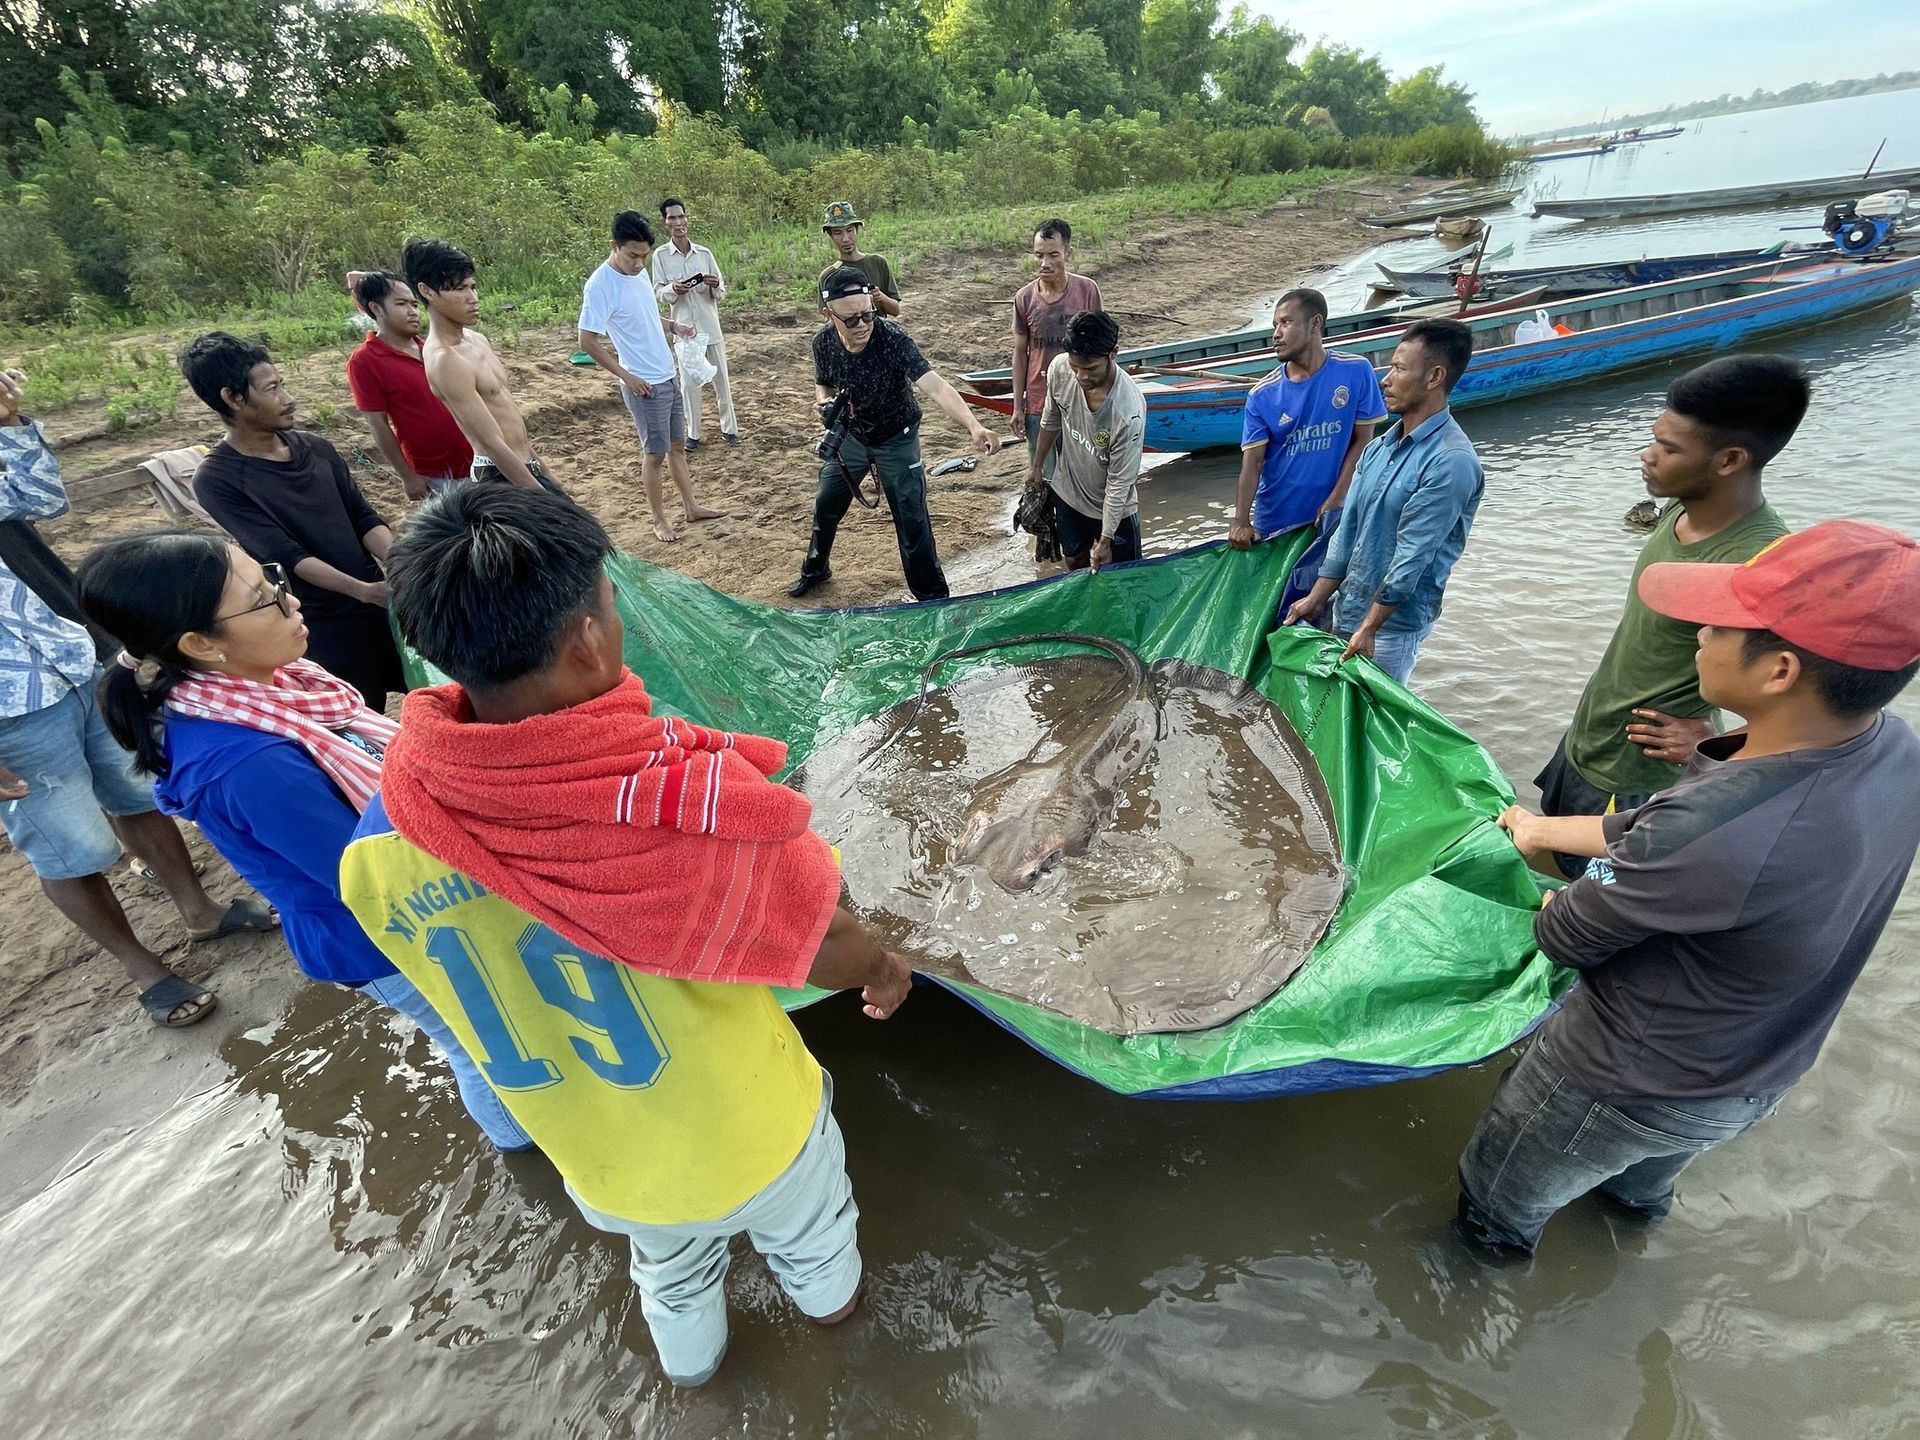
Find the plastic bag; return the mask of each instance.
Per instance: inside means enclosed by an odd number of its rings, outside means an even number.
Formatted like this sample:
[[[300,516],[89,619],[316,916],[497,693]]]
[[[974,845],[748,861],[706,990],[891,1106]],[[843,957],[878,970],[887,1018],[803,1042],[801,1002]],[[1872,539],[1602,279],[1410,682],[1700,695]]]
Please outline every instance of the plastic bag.
[[[1514,343],[1522,344],[1555,338],[1556,330],[1545,308],[1536,310],[1532,319],[1522,322],[1517,326],[1514,337]]]
[[[716,366],[708,359],[707,350],[709,342],[703,334],[688,338],[676,338],[675,345],[676,356],[682,373],[689,385],[696,388],[711,383],[717,372]]]

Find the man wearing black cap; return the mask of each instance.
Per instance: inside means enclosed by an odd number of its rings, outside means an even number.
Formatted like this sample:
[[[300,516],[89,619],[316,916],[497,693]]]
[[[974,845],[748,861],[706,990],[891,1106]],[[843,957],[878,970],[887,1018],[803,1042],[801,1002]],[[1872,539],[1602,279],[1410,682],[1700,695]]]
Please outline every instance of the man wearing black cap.
[[[876,295],[865,274],[850,265],[829,270],[819,288],[825,324],[813,340],[817,400],[827,432],[819,447],[823,460],[809,546],[800,576],[787,593],[798,599],[830,578],[829,556],[837,528],[868,468],[874,472],[889,502],[907,584],[917,600],[944,598],[949,592],[939,561],[926,504],[925,472],[919,444],[920,406],[914,392],[922,391],[966,431],[981,454],[995,454],[1000,440],[979,423],[955,389],[932,369],[906,331],[877,315]]]

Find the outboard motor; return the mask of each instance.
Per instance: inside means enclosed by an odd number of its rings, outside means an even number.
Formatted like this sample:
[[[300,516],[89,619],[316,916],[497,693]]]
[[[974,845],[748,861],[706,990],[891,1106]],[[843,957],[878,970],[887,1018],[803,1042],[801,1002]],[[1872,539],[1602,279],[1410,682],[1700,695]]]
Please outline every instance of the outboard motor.
[[[1903,191],[1887,191],[1858,201],[1841,201],[1827,205],[1821,229],[1831,237],[1837,253],[1853,256],[1864,255],[1884,245],[1898,230],[1907,207],[1908,194]]]

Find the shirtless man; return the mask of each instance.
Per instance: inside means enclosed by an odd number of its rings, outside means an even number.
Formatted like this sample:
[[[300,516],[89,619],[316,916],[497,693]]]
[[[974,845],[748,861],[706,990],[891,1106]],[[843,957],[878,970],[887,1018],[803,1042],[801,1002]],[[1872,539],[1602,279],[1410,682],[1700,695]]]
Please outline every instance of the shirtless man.
[[[466,253],[443,240],[413,239],[406,245],[402,261],[408,283],[429,310],[432,321],[422,355],[430,387],[450,412],[475,452],[471,474],[474,481],[501,480],[526,487],[540,487],[565,495],[534,453],[520,409],[509,391],[506,370],[485,337],[474,329],[479,313],[474,263]]]

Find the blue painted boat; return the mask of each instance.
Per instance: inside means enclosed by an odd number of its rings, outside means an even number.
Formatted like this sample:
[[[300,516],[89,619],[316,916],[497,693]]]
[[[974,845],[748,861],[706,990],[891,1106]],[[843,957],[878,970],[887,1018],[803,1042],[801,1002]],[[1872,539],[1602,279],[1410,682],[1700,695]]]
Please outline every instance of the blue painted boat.
[[[1273,327],[1268,320],[1231,331],[1122,349],[1115,358],[1127,371],[1150,371],[1162,367],[1245,359],[1253,355],[1271,356]],[[1428,300],[1397,303],[1328,317],[1323,331],[1328,340],[1378,331],[1426,314],[1451,314],[1457,306],[1450,289],[1443,304]],[[978,397],[1005,397],[1011,394],[1010,367],[1002,366],[965,373],[959,377],[962,389]],[[1006,404],[981,408],[1010,409]]]
[[[1480,273],[1478,295],[1489,300],[1542,288],[1550,300],[1628,288],[1715,273],[1774,258],[1787,248],[1784,241],[1767,247],[1677,256],[1641,258],[1609,262],[1586,262],[1486,271]],[[1377,262],[1378,271],[1404,294],[1419,299],[1439,299],[1454,296],[1456,279],[1467,268],[1463,265],[1433,271],[1404,271]]]
[[[1572,331],[1549,340],[1515,343],[1514,332],[1532,313],[1525,308],[1467,319],[1476,341],[1475,357],[1452,396],[1456,410],[1506,401],[1691,355],[1801,330],[1906,298],[1920,286],[1920,256],[1879,263],[1778,261],[1700,277],[1589,296],[1542,306],[1552,321]],[[1165,374],[1139,380],[1147,405],[1147,447],[1157,451],[1185,452],[1239,444],[1246,392],[1275,367],[1266,358],[1193,369],[1193,380]],[[1341,352],[1363,354],[1383,371],[1399,338],[1392,332],[1344,342]]]

